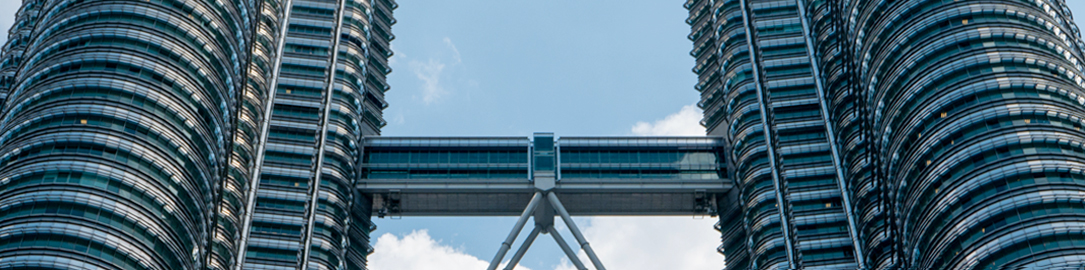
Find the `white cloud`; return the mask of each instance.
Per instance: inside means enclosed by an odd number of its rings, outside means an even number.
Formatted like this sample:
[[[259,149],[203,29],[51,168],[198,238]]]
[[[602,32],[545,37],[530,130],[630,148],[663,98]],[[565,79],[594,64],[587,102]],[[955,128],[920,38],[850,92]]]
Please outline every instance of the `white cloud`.
[[[666,116],[664,119],[655,121],[655,123],[641,122],[637,122],[631,129],[633,134],[644,136],[704,136],[706,132],[704,127],[699,124],[702,116],[702,111],[694,105],[686,105],[679,112]]]
[[[422,99],[424,103],[428,105],[436,102],[449,93],[441,84],[440,80],[445,64],[435,59],[429,59],[429,61],[425,63],[413,60],[409,64],[411,69],[418,79],[422,81]]]
[[[694,219],[690,217],[591,217],[588,226],[582,226],[585,237],[605,267],[609,269],[638,270],[676,269],[691,270],[718,270],[724,267],[723,257],[715,251],[720,243],[720,233],[712,229],[717,218]],[[573,265],[563,258],[556,270],[576,270]],[[578,258],[590,269],[594,269],[584,252],[580,250]]]
[[[453,60],[454,58],[456,64],[462,63],[462,59],[460,53],[456,47],[452,42],[450,38],[446,37],[443,40],[446,45],[452,50],[453,54]]]
[[[586,238],[604,265],[609,269],[638,270],[677,269],[690,270],[717,270],[724,268],[723,257],[716,252],[720,234],[712,228],[717,218],[694,219],[690,217],[589,217],[578,221]],[[417,230],[401,238],[386,232],[375,241],[375,252],[369,258],[369,270],[428,270],[432,269],[453,270],[469,270],[485,269],[489,263],[462,250],[445,245],[431,238],[426,230]],[[575,270],[574,266],[564,257],[554,270]],[[579,251],[579,258],[590,269],[594,269],[583,251]],[[566,232],[562,235],[568,241],[575,241],[571,234]],[[531,270],[518,264],[517,270]],[[579,248],[575,242],[570,247]],[[549,240],[539,238],[536,242]],[[563,227],[559,221],[556,226]],[[504,268],[503,263],[498,269]]]
[[[471,270],[486,269],[490,262],[484,261],[461,250],[444,245],[430,237],[426,230],[417,230],[401,238],[389,233],[384,234],[378,238],[374,247],[376,252],[369,256],[368,268],[375,270],[430,270],[434,269],[451,270]],[[516,269],[531,270],[519,265]],[[499,268],[504,267],[503,263]]]
[[[422,100],[424,104],[429,105],[439,102],[446,96],[451,93],[441,81],[446,67],[452,67],[460,65],[462,61],[461,55],[457,48],[450,38],[444,37],[443,42],[451,52],[452,61],[448,64],[443,61],[434,58],[430,58],[427,63],[416,60],[410,60],[408,64],[411,70],[422,83]],[[390,64],[397,61],[394,56],[389,60]],[[406,58],[404,55],[398,58]]]

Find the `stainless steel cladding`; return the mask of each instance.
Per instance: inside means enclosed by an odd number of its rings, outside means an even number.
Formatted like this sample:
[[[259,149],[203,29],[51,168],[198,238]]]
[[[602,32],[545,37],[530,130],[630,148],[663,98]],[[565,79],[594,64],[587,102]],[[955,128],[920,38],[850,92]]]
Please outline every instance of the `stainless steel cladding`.
[[[743,192],[728,197],[742,208],[721,204],[723,245],[729,269],[830,268],[850,264],[849,268],[896,269],[979,269],[1083,266],[1085,251],[1085,157],[1083,59],[1078,31],[1063,1],[831,1],[691,0],[686,5],[691,13],[696,68],[708,132],[729,138],[737,188]],[[824,166],[837,172],[811,178],[799,172]],[[807,100],[803,89],[817,90],[814,100]],[[775,186],[768,177],[774,173],[783,176]],[[781,251],[790,244],[794,246],[791,255]],[[749,58],[733,51],[751,50]],[[753,178],[745,172],[760,172]]]
[[[25,1],[11,42],[6,46],[5,79],[9,83],[0,121],[0,244],[0,268],[87,269],[198,269],[222,263],[208,243],[236,214],[216,212],[218,200],[224,196],[222,177],[229,171],[239,94],[245,87],[250,41],[248,21],[253,7],[247,2],[223,1],[71,1]]]
[[[0,258],[0,268],[85,269],[248,269],[253,268],[364,269],[369,247],[369,198],[355,190],[363,135],[377,135],[384,122],[382,115],[390,49],[393,1],[300,0],[296,1],[224,1],[156,0],[140,1],[24,0],[0,61]],[[293,227],[281,224],[294,217],[301,221]],[[286,256],[274,249],[290,246]]]

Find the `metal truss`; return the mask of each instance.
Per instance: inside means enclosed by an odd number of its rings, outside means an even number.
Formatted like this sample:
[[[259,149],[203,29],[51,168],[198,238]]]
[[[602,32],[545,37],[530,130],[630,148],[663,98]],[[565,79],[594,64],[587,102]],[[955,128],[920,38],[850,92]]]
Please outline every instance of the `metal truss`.
[[[547,190],[539,190],[534,195],[505,241],[489,265],[488,270],[496,270],[499,265],[526,224],[529,217],[535,214],[535,227],[521,245],[503,270],[513,270],[540,233],[551,235],[577,269],[582,270],[589,270],[576,255],[576,253],[567,243],[553,226],[555,213],[560,216],[591,261],[596,270],[606,270],[571,217],[554,192]]]

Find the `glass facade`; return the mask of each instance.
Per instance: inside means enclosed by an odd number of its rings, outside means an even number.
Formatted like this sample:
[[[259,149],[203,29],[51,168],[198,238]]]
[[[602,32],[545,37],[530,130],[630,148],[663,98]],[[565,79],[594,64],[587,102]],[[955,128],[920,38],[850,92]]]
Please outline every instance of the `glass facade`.
[[[142,1],[54,1],[24,0],[0,61],[0,207],[0,269],[364,269],[369,247],[369,200],[352,187],[359,175],[361,136],[380,134],[386,84],[394,2],[387,0],[361,1],[328,0]]]
[[[1085,94],[1080,36],[1063,1],[1005,1],[691,0],[687,3],[699,83],[708,133],[727,139],[737,190],[723,197],[718,227],[724,236],[720,251],[726,256],[728,269],[857,269],[991,269],[1083,266],[1085,235],[1079,233],[1085,219],[1080,208],[1085,135],[1081,131]]]
[[[718,214],[727,269],[952,269],[1065,268],[1085,266],[1085,70],[1079,33],[1063,0],[972,1],[748,0],[687,0],[691,36],[707,137],[558,137],[542,132],[532,137],[379,138],[384,116],[394,0],[243,0],[209,1],[153,0],[24,0],[0,57],[0,269],[365,269],[373,215],[517,215],[536,191],[558,192],[573,215],[665,215]]]
[[[380,180],[400,179],[404,181],[411,179],[510,179],[521,180],[529,178],[529,155],[526,138],[389,138],[368,138],[365,144],[362,178]]]
[[[561,140],[560,151],[558,155],[560,179],[585,179],[654,179],[658,180],[673,179],[709,180],[725,178],[726,168],[720,167],[724,158],[720,156],[716,139],[676,138],[672,141],[664,138],[641,139],[617,138],[600,138],[568,137]]]
[[[232,150],[233,118],[239,107],[236,96],[248,80],[243,70],[250,57],[251,38],[247,33],[253,2],[230,2],[153,0],[141,1],[24,1],[0,66],[0,87],[3,92],[0,127],[0,212],[4,213],[0,227],[0,268],[61,269],[194,269],[224,265],[229,258],[219,237],[230,233],[237,216],[218,204],[231,191],[223,188]]]

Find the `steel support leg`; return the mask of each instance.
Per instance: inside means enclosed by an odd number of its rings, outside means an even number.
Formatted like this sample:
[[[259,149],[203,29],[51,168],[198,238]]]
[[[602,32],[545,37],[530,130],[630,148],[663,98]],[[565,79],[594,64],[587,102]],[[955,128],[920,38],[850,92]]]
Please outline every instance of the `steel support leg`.
[[[536,192],[530,201],[514,227],[503,244],[487,269],[490,270],[496,270],[499,264],[511,247],[511,245],[515,240],[520,232],[521,232],[527,221],[538,205],[539,201],[544,199],[541,192]]]
[[[521,245],[521,246],[514,255],[504,269],[505,270],[513,270],[518,263],[522,258],[533,243],[533,242],[537,237],[542,230],[542,227],[536,226]]]
[[[589,258],[594,266],[598,270],[605,270],[605,268],[592,249],[589,244],[572,219],[567,211],[554,193],[552,192],[548,194],[548,199],[555,209],[561,216],[565,223]]]
[[[588,270],[584,264],[580,261],[575,252],[560,235],[556,229],[552,226],[546,229],[566,254],[569,259],[574,265],[577,269],[582,270]]]

